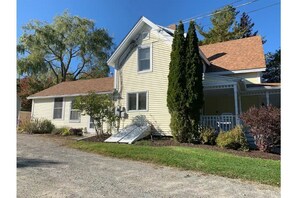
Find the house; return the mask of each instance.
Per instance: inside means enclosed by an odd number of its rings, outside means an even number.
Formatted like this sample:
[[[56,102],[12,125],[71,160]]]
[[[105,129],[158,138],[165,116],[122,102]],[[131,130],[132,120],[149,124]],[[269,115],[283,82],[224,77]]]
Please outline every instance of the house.
[[[79,111],[72,109],[71,104],[75,96],[87,94],[91,90],[99,94],[112,93],[115,89],[118,96],[115,104],[117,108],[122,111],[121,115],[125,115],[120,124],[120,129],[127,127],[135,117],[140,116],[145,117],[151,124],[152,131],[158,134],[171,136],[170,126],[170,116],[167,106],[167,93],[170,56],[174,30],[175,26],[165,27],[155,24],[146,18],[141,17],[117,48],[107,62],[109,66],[114,67],[114,77],[68,82],[64,82],[28,97],[33,100],[32,105],[32,118],[45,118],[50,120],[57,126],[67,126],[75,128],[85,128],[90,132],[94,132],[92,119],[87,115],[80,115]],[[247,38],[212,44],[199,47],[204,66],[204,78],[203,83],[205,104],[202,110],[201,124],[216,127],[219,123],[223,130],[228,130],[240,123],[239,115],[252,106],[258,106],[271,104],[280,108],[280,83],[261,83],[262,72],[266,69],[261,37],[255,36]]]
[[[91,79],[85,80],[71,81],[63,82],[42,91],[34,94],[27,98],[32,100],[31,119],[47,119],[51,121],[57,127],[83,128],[86,132],[95,133],[94,124],[94,120],[90,116],[81,114],[79,110],[72,108],[72,103],[75,97],[83,95],[87,95],[90,91],[100,94],[112,94],[114,90],[113,89],[113,77],[109,77],[105,78]],[[108,128],[107,124],[104,124],[103,129]]]
[[[145,116],[152,125],[154,132],[164,135],[171,135],[169,124],[170,124],[170,116],[167,106],[167,93],[170,56],[174,30],[169,27],[165,27],[155,24],[146,18],[141,17],[124,39],[109,59],[107,64],[115,69],[114,88],[119,92],[119,97],[116,105],[120,107],[126,111],[128,118],[122,121],[121,129],[130,124],[132,119],[139,115]],[[200,53],[204,63],[204,81],[203,81],[205,100],[205,104],[202,111],[201,124],[215,127],[219,122],[225,130],[229,129],[240,123],[239,115],[250,107],[270,104],[280,107],[280,84],[261,83],[261,75],[266,68],[261,36],[256,36],[247,38],[201,46]]]

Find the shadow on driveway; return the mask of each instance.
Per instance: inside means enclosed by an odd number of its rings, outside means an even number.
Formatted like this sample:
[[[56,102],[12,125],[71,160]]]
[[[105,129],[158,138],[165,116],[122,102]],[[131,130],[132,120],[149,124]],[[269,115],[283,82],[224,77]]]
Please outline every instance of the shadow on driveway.
[[[39,159],[33,159],[29,158],[17,157],[17,168],[34,167],[43,166],[52,165],[63,164],[63,162],[49,160]]]

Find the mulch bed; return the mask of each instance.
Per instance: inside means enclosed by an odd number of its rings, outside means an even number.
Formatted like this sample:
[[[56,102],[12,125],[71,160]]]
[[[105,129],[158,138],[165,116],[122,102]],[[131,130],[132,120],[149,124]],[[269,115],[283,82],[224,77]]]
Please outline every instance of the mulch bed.
[[[176,146],[195,147],[200,148],[213,150],[223,152],[229,153],[241,156],[257,158],[268,159],[276,160],[280,160],[281,156],[279,154],[267,153],[257,150],[244,151],[240,151],[231,149],[228,149],[217,147],[218,146],[200,144],[184,143],[180,143],[176,142],[171,138],[167,138],[165,139],[159,139],[151,141],[149,139],[150,143],[149,145],[154,146]]]
[[[222,148],[216,146],[199,144],[185,143],[179,143],[173,140],[173,138],[165,137],[161,138],[153,138],[153,142],[149,139],[145,140],[142,141],[146,141],[146,144],[142,144],[142,142],[137,142],[134,144],[153,146],[176,146],[193,147],[207,149],[223,152],[241,156],[256,158],[268,159],[275,160],[280,160],[281,156],[277,154],[269,153],[262,152],[257,150],[243,151],[239,151],[230,149],[226,149]],[[102,142],[110,136],[109,134],[104,134],[97,137],[98,136],[93,136],[89,138],[83,140],[83,141],[94,142]]]

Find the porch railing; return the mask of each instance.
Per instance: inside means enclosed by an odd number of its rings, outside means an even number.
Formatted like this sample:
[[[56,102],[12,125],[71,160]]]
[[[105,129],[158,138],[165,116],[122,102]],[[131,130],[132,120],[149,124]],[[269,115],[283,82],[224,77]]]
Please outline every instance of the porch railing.
[[[202,126],[207,127],[215,128],[219,127],[220,129],[221,130],[226,131],[230,130],[234,128],[236,124],[236,116],[234,115],[202,115],[201,118],[200,122]]]

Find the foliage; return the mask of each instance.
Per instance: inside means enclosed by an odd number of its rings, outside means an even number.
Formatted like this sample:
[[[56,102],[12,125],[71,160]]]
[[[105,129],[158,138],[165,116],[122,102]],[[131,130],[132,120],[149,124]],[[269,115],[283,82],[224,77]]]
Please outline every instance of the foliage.
[[[266,70],[263,74],[263,76],[262,76],[265,82],[272,83],[280,83],[281,81],[281,51],[280,49],[273,53],[270,52],[265,55],[266,63]]]
[[[258,31],[254,32],[252,32],[252,27],[253,29],[254,24],[251,20],[247,13],[243,12],[240,19],[239,28],[243,30],[243,32],[241,36],[241,38],[251,37],[252,36],[256,36],[258,33]]]
[[[210,31],[204,31],[202,25],[197,25],[196,27],[198,31],[204,38],[200,43],[201,45],[208,44],[243,38],[249,37],[257,35],[258,31],[252,33],[252,29],[254,25],[248,15],[244,12],[241,16],[239,24],[236,20],[236,16],[240,13],[232,6],[229,5],[217,10],[212,13],[213,14],[210,19],[213,27],[208,30]],[[263,41],[264,44],[267,41]]]
[[[36,134],[51,133],[55,128],[55,127],[51,122],[51,121],[46,119],[44,120],[39,119],[35,119],[32,121],[24,124],[24,131],[31,134],[31,133]]]
[[[202,60],[199,53],[198,40],[195,29],[195,22],[191,20],[188,30],[185,43],[186,47],[186,66],[185,70],[186,74],[185,73],[186,79],[186,105],[187,111],[186,109],[186,114],[190,120],[191,126],[192,127],[188,128],[189,132],[194,135],[195,139],[198,139],[198,129],[200,118],[200,109],[202,108],[204,101],[203,86],[202,82],[203,66]]]
[[[216,142],[219,147],[231,149],[240,150],[247,150],[249,149],[248,144],[241,126],[236,126],[235,128],[229,131],[225,132],[220,132],[216,140]]]
[[[199,139],[202,144],[204,144],[215,145],[216,143],[217,134],[215,133],[214,129],[206,127],[203,127],[199,135]]]
[[[186,60],[185,62],[186,55],[185,53],[186,49],[185,44],[184,29],[184,25],[180,22],[174,34],[173,42],[172,44],[171,59],[169,67],[168,83],[167,98],[167,104],[169,112],[171,115],[171,122],[170,126],[174,139],[180,142],[188,142],[190,137],[188,134],[188,130],[190,127],[190,123],[186,114],[186,83],[185,68]]]
[[[81,128],[73,128],[69,129],[69,131],[72,135],[81,136],[83,133],[83,129]]]
[[[50,73],[48,73],[44,74],[34,75],[22,78],[17,80],[17,88],[18,86],[17,92],[21,99],[21,110],[26,111],[31,111],[32,100],[28,100],[27,97],[33,94],[55,85],[55,83],[53,77]]]
[[[260,151],[270,152],[273,147],[276,146],[280,146],[281,142],[281,133],[280,126],[281,128],[280,113],[280,109],[276,107],[270,105],[268,106],[263,106],[259,108],[253,107],[252,107],[247,111],[241,115],[241,118],[246,126],[248,126],[255,139],[255,142]]]
[[[50,24],[36,20],[29,23],[23,27],[24,31],[17,46],[18,56],[18,73],[30,75],[44,73],[51,71],[55,77],[56,84],[67,80],[67,75],[72,80],[78,79],[83,73],[91,70],[91,68],[98,68],[107,76],[109,69],[106,62],[113,44],[112,39],[104,28],[96,28],[94,22],[88,19],[75,16],[71,16],[68,12],[64,12],[63,15],[55,17],[53,23]]]
[[[67,136],[71,135],[71,133],[69,129],[70,128],[64,127],[62,128],[61,129],[61,133],[59,133],[63,136]]]
[[[78,109],[87,114],[94,119],[95,123],[95,128],[97,135],[98,136],[103,133],[103,125],[104,121],[111,122],[109,121],[115,119],[114,109],[114,105],[112,100],[112,96],[104,94],[97,94],[91,91],[88,95],[84,96],[80,96],[75,99],[73,104],[74,108]]]
[[[189,119],[183,114],[179,112],[176,111],[171,113],[171,117],[170,124],[171,132],[173,136],[174,139],[179,142],[190,142],[194,139],[193,134],[190,133],[191,124]]]
[[[191,170],[233,178],[241,179],[259,182],[272,185],[280,185],[280,160],[271,160],[238,156],[233,154],[207,149],[176,146],[162,146],[158,147],[154,146],[148,146],[132,145],[108,143],[88,142],[81,141],[79,142],[74,142],[71,146],[82,150],[109,156],[129,159],[141,161],[174,167],[180,168],[186,170]]]

